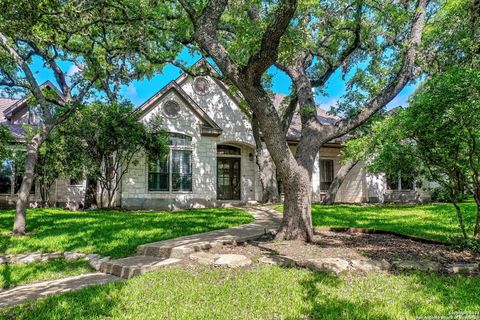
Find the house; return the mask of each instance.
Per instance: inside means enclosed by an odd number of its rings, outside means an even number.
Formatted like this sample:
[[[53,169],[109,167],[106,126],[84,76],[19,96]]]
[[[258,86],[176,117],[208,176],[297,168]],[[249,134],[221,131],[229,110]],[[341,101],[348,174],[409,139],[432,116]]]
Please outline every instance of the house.
[[[237,99],[221,81],[207,76],[193,78],[185,74],[163,87],[139,108],[140,121],[145,122],[154,116],[161,115],[163,128],[170,133],[169,143],[170,147],[169,155],[166,160],[149,159],[143,154],[136,154],[136,160],[123,177],[117,197],[117,206],[128,209],[169,209],[220,206],[233,203],[245,203],[259,201],[262,197],[262,190],[255,158],[255,143],[249,121],[241,109]],[[416,187],[414,183],[396,180],[388,182],[384,175],[373,175],[366,172],[362,163],[358,163],[348,174],[336,196],[336,202],[345,203],[388,202],[421,202],[428,199],[428,193]],[[344,139],[337,139],[326,144],[319,150],[312,179],[312,200],[320,202],[341,166],[341,155]],[[20,102],[2,98],[0,111],[4,117],[3,122],[21,134],[20,119],[30,119],[29,108]],[[82,202],[85,188],[85,182],[73,182],[68,179],[62,179],[53,187],[54,198],[57,203]],[[298,117],[294,117],[287,138],[293,152],[296,148],[300,137],[300,123]],[[325,125],[332,125],[340,119],[318,107],[317,120]],[[3,188],[2,203],[10,204],[15,198],[14,177],[9,188],[7,183]],[[278,107],[285,96],[277,95],[273,98],[274,105]],[[35,192],[32,196],[32,204],[39,200]],[[8,169],[0,179],[7,181]]]
[[[258,169],[255,160],[255,143],[249,121],[242,111],[237,99],[221,81],[211,77],[192,77],[183,75],[160,90],[140,107],[141,121],[146,121],[154,115],[161,115],[165,129],[171,133],[170,146],[170,155],[166,161],[147,159],[142,155],[138,155],[136,166],[131,166],[129,172],[124,176],[119,198],[121,207],[135,209],[166,208],[171,209],[189,207],[220,206],[230,202],[241,203],[259,201],[262,197]],[[400,181],[389,182],[384,175],[373,175],[366,172],[362,163],[358,163],[349,173],[336,196],[336,202],[347,203],[382,202],[422,202],[428,200],[428,193],[418,188],[414,184]],[[341,166],[341,155],[344,139],[338,139],[323,146],[319,151],[312,179],[312,199],[320,202]],[[300,118],[295,116],[287,135],[288,142],[294,152],[300,137]],[[317,120],[325,125],[332,125],[340,119],[331,115],[325,110],[317,108]],[[277,95],[272,99],[277,108],[285,96]]]
[[[41,119],[35,111],[35,108],[29,105],[27,98],[20,99],[4,98],[0,98],[0,125],[7,126],[17,142],[12,148],[21,151],[24,149],[25,137],[24,125],[37,125]],[[23,176],[23,168],[17,167],[13,161],[6,160],[1,163],[0,172],[0,208],[7,208],[14,207],[17,198],[16,194],[21,184]],[[74,179],[67,178],[57,179],[54,185],[50,191],[50,199],[54,202],[62,205],[79,204],[83,202],[85,191],[85,182]],[[34,207],[43,204],[38,186],[35,182],[31,189],[30,200],[30,205]],[[41,89],[49,89],[54,90],[57,94],[62,95],[51,82],[47,81],[41,85]]]

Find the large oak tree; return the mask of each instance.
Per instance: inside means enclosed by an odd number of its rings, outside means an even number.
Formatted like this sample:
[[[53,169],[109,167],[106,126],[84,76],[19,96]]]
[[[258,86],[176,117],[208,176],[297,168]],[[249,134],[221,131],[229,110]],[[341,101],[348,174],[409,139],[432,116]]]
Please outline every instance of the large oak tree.
[[[324,143],[344,135],[360,125],[391,101],[414,76],[415,61],[425,22],[427,1],[390,1],[380,4],[374,1],[311,1],[281,0],[276,2],[212,0],[205,2],[179,0],[189,17],[193,28],[193,39],[203,53],[213,59],[222,73],[240,92],[259,126],[268,150],[283,181],[285,194],[284,217],[277,237],[283,239],[299,239],[310,241],[313,236],[310,207],[311,203],[311,180],[315,158],[319,149]],[[340,111],[344,113],[344,118],[333,125],[327,126],[321,125],[316,118],[314,88],[322,89],[332,74],[338,69],[347,65],[352,67],[365,62],[369,67],[359,69],[348,86],[350,90]],[[288,73],[294,84],[293,92],[297,99],[299,108],[294,104],[282,113],[275,109],[263,81],[267,70],[274,64]],[[296,153],[292,153],[286,139],[286,131],[295,112],[300,115],[302,124],[301,136]]]
[[[180,32],[176,24],[180,23],[178,11],[172,3],[168,2],[153,5],[148,1],[112,1],[108,0],[92,2],[86,1],[32,0],[1,0],[0,27],[0,87],[7,88],[18,95],[18,90],[31,98],[30,105],[36,108],[43,120],[35,129],[35,134],[26,144],[26,152],[24,176],[18,195],[15,219],[13,229],[14,234],[25,234],[26,222],[26,210],[39,148],[54,127],[73,115],[78,107],[94,92],[104,91],[110,100],[116,100],[121,86],[136,78],[151,75],[168,60],[176,56],[181,48],[181,44],[171,40],[172,34]],[[38,83],[37,76],[31,67],[34,62],[40,62],[44,69],[52,73],[59,87],[58,93],[47,90]],[[154,55],[158,58],[154,65],[141,58],[144,51]]]

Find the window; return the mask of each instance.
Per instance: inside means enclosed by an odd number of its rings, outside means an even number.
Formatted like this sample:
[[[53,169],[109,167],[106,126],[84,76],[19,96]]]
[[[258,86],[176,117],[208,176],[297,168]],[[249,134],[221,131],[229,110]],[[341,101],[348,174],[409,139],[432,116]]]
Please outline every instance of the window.
[[[169,136],[168,141],[168,145],[173,147],[178,146],[191,146],[191,144],[192,138],[188,136],[182,134],[170,133]]]
[[[12,174],[13,176],[12,167],[12,162],[9,160],[5,160],[1,163],[0,174],[0,194],[9,194],[11,193],[12,181]]]
[[[192,191],[192,164],[191,137],[185,135],[172,133],[169,137],[168,143],[170,146],[170,150],[169,154],[166,158],[150,160],[148,167],[148,191]]]
[[[150,161],[149,166],[149,170],[148,185],[149,191],[169,191],[169,163],[168,158],[164,159],[159,159],[152,161]]]
[[[320,190],[323,191],[327,191],[333,181],[334,177],[334,165],[333,160],[320,159]]]
[[[410,175],[403,175],[399,172],[398,174],[391,174],[386,176],[388,190],[413,190],[414,188],[414,177]]]
[[[240,148],[232,146],[226,145],[218,145],[217,148],[217,154],[220,155],[241,155],[241,151]]]
[[[192,152],[185,150],[172,150],[172,191],[192,191]]]

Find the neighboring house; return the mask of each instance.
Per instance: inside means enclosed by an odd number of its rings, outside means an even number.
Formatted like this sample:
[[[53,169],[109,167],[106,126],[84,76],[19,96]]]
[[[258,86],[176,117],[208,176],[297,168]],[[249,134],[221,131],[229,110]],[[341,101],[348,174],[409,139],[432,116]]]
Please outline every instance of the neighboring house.
[[[21,152],[24,148],[25,139],[23,125],[36,125],[41,121],[40,117],[36,114],[35,109],[28,105],[26,98],[22,99],[0,98],[0,124],[8,127],[13,135],[17,142],[13,148]],[[13,161],[6,160],[1,163],[0,172],[0,208],[13,207],[17,198],[16,194],[20,187],[23,176],[23,168],[16,168]],[[83,202],[85,185],[84,181],[76,181],[72,179],[66,178],[56,181],[50,192],[50,199],[60,205],[64,205],[77,204]],[[38,187],[35,183],[32,187],[30,198],[31,206],[40,206],[42,201]],[[47,81],[40,87],[57,90],[53,84]]]
[[[192,77],[183,75],[165,86],[139,108],[141,122],[146,122],[154,115],[160,115],[163,120],[162,127],[170,133],[169,143],[170,147],[169,155],[166,160],[148,159],[142,154],[136,155],[137,161],[131,164],[129,171],[124,175],[119,192],[117,205],[129,209],[167,209],[221,206],[233,203],[243,203],[259,201],[262,197],[258,171],[255,159],[255,143],[249,121],[240,108],[237,98],[219,80],[209,77]],[[413,184],[400,181],[396,183],[388,182],[384,175],[372,175],[365,172],[362,163],[358,163],[350,172],[337,193],[336,202],[347,203],[382,202],[421,202],[428,199],[428,194],[416,188]],[[328,143],[319,150],[312,178],[312,199],[320,202],[341,166],[341,154],[343,139],[337,139]],[[59,203],[83,200],[85,182],[80,182],[74,185],[67,180],[61,180],[52,191]],[[294,152],[300,137],[300,121],[297,115],[293,120],[287,136],[289,144]],[[19,114],[15,118],[27,117],[28,106],[15,106],[19,101],[2,99],[2,110],[24,110],[23,116]],[[330,126],[340,119],[319,108],[317,108],[317,121]],[[14,200],[15,188],[5,187],[9,203]],[[278,108],[285,95],[276,95],[273,100],[274,105]],[[11,122],[6,115],[4,121],[14,130],[18,122]],[[38,200],[36,194],[32,199],[33,204]]]

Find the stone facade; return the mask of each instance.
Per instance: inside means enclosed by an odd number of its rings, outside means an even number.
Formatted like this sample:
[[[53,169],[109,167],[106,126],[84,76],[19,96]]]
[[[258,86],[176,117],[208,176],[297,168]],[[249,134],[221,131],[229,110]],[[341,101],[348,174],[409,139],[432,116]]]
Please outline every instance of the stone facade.
[[[163,88],[140,107],[140,121],[147,123],[154,117],[161,116],[163,129],[171,133],[188,136],[188,145],[171,146],[171,150],[181,150],[191,152],[191,191],[172,191],[174,187],[169,187],[167,191],[149,191],[149,161],[143,153],[137,154],[127,173],[123,176],[116,199],[116,205],[128,209],[169,209],[226,206],[232,203],[239,204],[262,200],[262,190],[255,158],[255,144],[249,120],[242,111],[238,100],[223,83],[209,77],[194,78],[183,75]],[[338,192],[335,201],[340,203],[387,202],[424,202],[429,199],[428,192],[422,189],[408,190],[388,190],[385,176],[367,173],[363,163],[357,163],[348,174]],[[329,181],[322,181],[321,160],[329,160],[329,180],[335,175],[342,166],[341,159],[342,141],[335,141],[321,148],[316,158],[312,176],[312,200],[317,203],[323,199]],[[239,159],[232,162],[241,166],[235,191],[240,194],[228,200],[219,200],[217,183],[218,161],[219,157]],[[50,199],[58,205],[76,209],[82,207],[85,193],[85,180],[77,185],[70,185],[70,179],[58,179],[50,191]],[[13,111],[6,110],[9,118],[3,119],[11,125],[34,122],[34,115],[30,114],[28,106],[25,104]],[[15,205],[16,196],[13,191],[8,194],[0,194],[0,207],[11,207]],[[239,149],[239,154],[225,154],[217,155],[217,147],[223,145],[234,147]],[[37,187],[35,193],[30,196],[31,207],[43,205]],[[288,136],[291,151],[295,152],[298,138]],[[323,121],[332,120],[326,111],[319,109]],[[0,104],[0,109],[7,107],[6,103],[14,103],[6,98],[4,104]],[[297,128],[288,132],[301,132]],[[237,181],[236,175],[229,178]],[[276,96],[274,101],[281,101]]]
[[[223,206],[232,203],[243,203],[260,200],[262,195],[261,185],[258,176],[258,168],[255,162],[255,145],[249,121],[241,110],[236,100],[224,85],[211,78],[203,78],[203,91],[199,92],[195,88],[195,79],[184,76],[176,80],[174,84],[163,89],[140,108],[145,110],[141,121],[148,121],[153,115],[161,115],[163,128],[169,132],[183,134],[191,137],[191,145],[185,149],[192,151],[192,190],[187,192],[183,191],[148,191],[148,162],[144,155],[138,154],[136,163],[123,178],[120,196],[120,207],[131,209],[173,209]],[[377,176],[369,174],[365,171],[363,163],[357,163],[348,174],[336,196],[336,202],[344,203],[389,202],[395,192],[387,189],[385,180],[381,175]],[[241,173],[240,200],[217,200],[217,148],[220,144],[239,147],[241,151],[240,156],[226,156],[240,158]],[[334,143],[320,149],[316,159],[312,179],[312,199],[316,202],[321,201],[325,193],[321,188],[321,175],[320,160],[333,160],[333,175],[342,167],[341,156],[342,144]],[[167,101],[174,101],[180,106],[176,117],[168,117],[162,109]],[[212,121],[221,131],[218,135],[206,134],[201,130],[207,125],[211,125]],[[416,190],[404,191],[403,194],[412,193],[417,200],[423,199]],[[296,142],[291,140],[290,145],[293,153],[296,149]],[[399,198],[408,200],[405,196]]]

